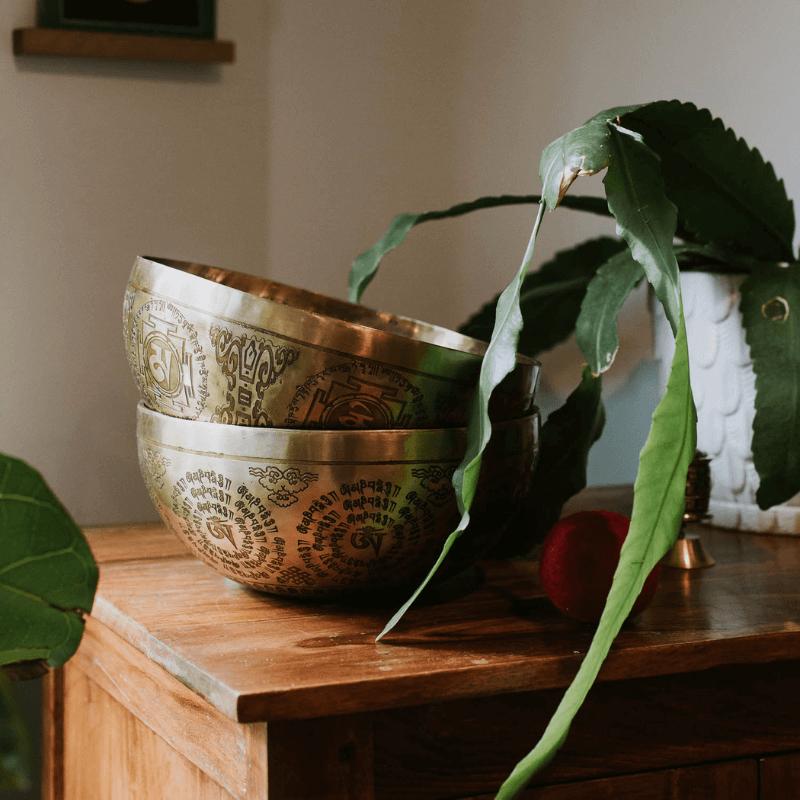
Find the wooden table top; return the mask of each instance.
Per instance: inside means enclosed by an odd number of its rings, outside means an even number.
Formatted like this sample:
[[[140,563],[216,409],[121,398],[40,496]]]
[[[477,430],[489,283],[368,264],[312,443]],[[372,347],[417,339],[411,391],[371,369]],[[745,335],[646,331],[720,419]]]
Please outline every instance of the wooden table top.
[[[304,604],[253,592],[228,581],[187,553],[181,543],[158,524],[88,529],[87,535],[102,571],[92,616],[230,717],[243,722],[318,717],[502,693],[564,687],[570,682],[591,639],[592,627],[572,622],[555,611],[540,591],[533,562],[485,562],[485,582],[473,591],[443,603],[413,608],[392,636],[377,644],[374,638],[394,608],[371,610]],[[722,665],[800,658],[800,539],[735,533],[708,528],[702,538],[718,563],[712,568],[691,573],[665,568],[654,605],[624,627],[604,666],[599,680],[616,680],[695,671]],[[584,492],[570,507],[622,509],[629,503],[630,489],[612,487]]]

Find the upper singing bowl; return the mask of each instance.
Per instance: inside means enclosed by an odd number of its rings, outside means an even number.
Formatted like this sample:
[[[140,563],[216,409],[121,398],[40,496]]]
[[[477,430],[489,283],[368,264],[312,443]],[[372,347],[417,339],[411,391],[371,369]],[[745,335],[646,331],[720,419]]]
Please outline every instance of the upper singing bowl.
[[[476,384],[485,343],[443,328],[373,310],[240,273],[185,262],[138,257],[124,297],[124,335],[128,360],[146,406],[174,417],[249,426],[342,429],[431,428],[466,424],[472,391]],[[490,412],[494,420],[513,419],[531,412],[538,373],[538,363],[520,355],[515,369],[495,391]]]
[[[148,491],[165,524],[201,559],[229,578],[262,591],[310,597],[379,592],[407,586],[424,576],[459,517],[450,478],[465,452],[465,429],[342,431],[251,428],[176,419],[138,405],[138,442],[140,466]],[[538,443],[539,419],[537,412],[523,419],[495,424],[472,511],[473,524],[447,558],[450,572],[464,568],[497,542],[518,513],[529,489]]]

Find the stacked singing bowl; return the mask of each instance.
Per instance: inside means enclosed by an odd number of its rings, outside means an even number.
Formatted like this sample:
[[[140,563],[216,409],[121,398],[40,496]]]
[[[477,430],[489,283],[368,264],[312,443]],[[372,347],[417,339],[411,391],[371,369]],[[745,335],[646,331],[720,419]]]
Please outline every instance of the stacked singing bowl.
[[[141,395],[138,417],[139,460],[145,483],[163,522],[202,560],[235,581],[266,592],[307,597],[376,593],[407,587],[426,573],[458,517],[451,478],[466,449],[466,423],[486,344],[448,330],[228,270],[184,262],[140,257],[135,263],[125,295],[123,327],[127,356]],[[538,446],[539,416],[533,404],[539,364],[520,355],[515,369],[496,390],[490,412],[494,426],[473,508],[473,528],[455,547],[445,574],[464,569],[501,538],[527,496]]]

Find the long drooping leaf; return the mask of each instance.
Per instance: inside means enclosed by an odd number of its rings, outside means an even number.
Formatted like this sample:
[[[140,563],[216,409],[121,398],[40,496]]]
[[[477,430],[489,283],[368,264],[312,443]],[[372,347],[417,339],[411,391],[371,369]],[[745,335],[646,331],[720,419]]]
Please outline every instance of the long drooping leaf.
[[[538,270],[526,276],[521,289],[520,304],[524,322],[518,345],[519,351],[533,357],[561,342],[573,333],[586,288],[599,266],[621,250],[628,251],[623,241],[609,237],[599,237],[559,252]],[[461,333],[487,341],[493,329],[497,296],[478,311],[459,329]]]
[[[544,210],[544,205],[540,205],[520,267],[498,300],[494,328],[482,362],[477,390],[473,399],[468,428],[466,454],[453,475],[453,484],[461,517],[456,529],[447,537],[440,554],[427,576],[411,596],[393,616],[377,638],[382,638],[395,626],[435,575],[453,545],[469,525],[471,508],[478,481],[483,453],[491,437],[491,423],[488,412],[489,401],[494,390],[505,377],[513,370],[516,362],[517,343],[523,323],[519,305],[520,292],[524,277],[533,260],[536,241]]]
[[[532,491],[525,505],[525,514],[521,524],[513,526],[498,546],[496,554],[502,556],[528,554],[559,518],[564,504],[586,486],[588,454],[592,446],[601,436],[605,422],[605,414],[601,398],[602,378],[593,376],[589,368],[584,368],[581,381],[562,406],[550,414],[542,429],[536,476]]]
[[[792,202],[788,199],[783,182],[777,178],[771,164],[706,109],[698,109],[695,105],[674,100],[651,103],[624,115],[622,124],[640,133],[649,147],[661,157],[667,194],[679,209],[680,224],[704,241],[728,245],[766,260],[791,260],[795,220]]]
[[[0,668],[0,790],[23,790],[30,787],[30,740],[18,707],[12,695],[9,682]]]
[[[575,328],[577,342],[588,363],[592,373],[599,375],[604,372],[612,365],[619,346],[617,327],[617,317],[626,299],[644,276],[642,266],[633,258],[630,249],[626,248],[609,259],[599,268],[587,287]]]
[[[695,452],[696,432],[694,406],[691,392],[685,326],[681,312],[674,358],[666,391],[655,411],[650,432],[640,457],[639,468],[634,488],[634,503],[629,533],[624,543],[603,613],[589,649],[574,680],[569,687],[536,747],[518,763],[499,791],[497,800],[511,800],[525,787],[535,773],[550,761],[566,738],[571,724],[594,681],[616,636],[638,597],[645,581],[653,568],[674,543],[678,533],[682,514],[687,470]]]
[[[754,464],[760,478],[757,500],[760,507],[765,509],[788,500],[800,491],[800,263],[794,263],[787,267],[764,267],[751,273],[741,287],[741,311],[756,378],[756,412],[753,427],[752,445]]]
[[[481,209],[527,204],[534,204],[540,202],[540,195],[503,195],[481,197],[476,200],[455,205],[447,209],[416,213],[405,213],[397,215],[392,221],[381,239],[355,259],[351,267],[348,280],[349,298],[351,302],[360,302],[363,293],[376,274],[384,257],[403,242],[413,227],[428,221],[457,217]],[[591,197],[570,197],[564,203],[565,207],[606,216],[610,213],[603,198]]]
[[[539,769],[548,763],[565,739],[573,719],[595,679],[613,641],[631,609],[651,569],[675,541],[683,509],[686,473],[695,449],[696,427],[689,375],[688,354],[675,255],[672,246],[677,220],[676,211],[665,195],[658,159],[636,134],[607,119],[608,139],[590,138],[592,172],[607,160],[608,171],[604,182],[609,206],[617,221],[618,233],[627,241],[633,258],[641,265],[676,332],[676,349],[668,387],[656,410],[646,445],[642,452],[634,492],[634,509],[630,528],[598,628],[579,671],[534,750],[520,762],[503,785],[497,798],[513,798]]]
[[[673,242],[677,221],[676,209],[666,196],[658,158],[644,143],[639,136],[610,122],[609,165],[604,181],[609,207],[617,222],[617,231],[628,243],[632,256],[642,267],[673,328],[673,332],[677,331],[680,308],[680,292],[677,263],[673,249]]]
[[[609,159],[610,133],[607,123],[640,108],[636,105],[615,107],[602,111],[577,128],[563,135],[549,144],[544,150],[540,159],[539,172],[542,183],[542,197],[547,208],[552,211],[560,204],[566,205],[570,201],[565,194],[578,176],[595,174],[608,166]]]
[[[0,666],[25,661],[42,660],[52,667],[61,666],[77,648],[83,630],[83,615],[91,610],[97,579],[97,567],[80,530],[37,472],[20,460],[0,454]]]

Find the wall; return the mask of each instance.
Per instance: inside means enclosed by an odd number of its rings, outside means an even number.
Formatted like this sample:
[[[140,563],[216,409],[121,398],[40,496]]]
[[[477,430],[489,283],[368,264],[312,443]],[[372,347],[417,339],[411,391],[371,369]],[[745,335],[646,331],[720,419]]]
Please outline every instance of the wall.
[[[81,524],[153,517],[136,468],[133,439],[135,395],[121,348],[120,310],[123,287],[134,256],[143,251],[230,265],[342,295],[349,261],[378,237],[395,211],[444,207],[482,194],[536,191],[538,154],[548,141],[606,106],[675,96],[709,106],[774,162],[791,195],[800,195],[800,162],[794,153],[800,114],[792,86],[800,64],[795,38],[800,25],[800,6],[792,1],[704,0],[662,3],[651,0],[486,0],[312,2],[308,0],[220,0],[219,33],[237,42],[238,63],[220,68],[12,58],[10,29],[33,22],[33,0],[0,2],[0,292],[0,447],[38,465]],[[453,326],[504,284],[521,257],[533,211],[522,207],[421,227],[390,260],[365,299],[372,304]],[[655,398],[648,323],[641,295],[627,311],[618,368],[609,376],[609,431],[593,456],[591,478],[598,483],[631,480]],[[546,219],[539,260],[584,236],[610,231],[608,223],[562,211]],[[576,382],[579,356],[566,344],[545,358],[545,403],[550,406]],[[598,178],[580,190],[600,193]]]
[[[85,524],[155,517],[137,470],[134,441],[136,393],[127,369],[121,343],[121,295],[135,254],[147,252],[240,263],[256,270],[265,268],[268,115],[265,36],[268,13],[262,2],[227,2],[220,9],[220,33],[238,41],[240,58],[234,67],[218,68],[44,59],[13,59],[10,30],[34,23],[34,0],[1,0],[0,11],[0,263],[0,450],[24,457],[40,469],[79,522]],[[18,686],[36,735],[38,685]]]
[[[267,16],[262,3],[228,3],[220,17],[221,33],[239,41],[239,62],[229,69],[51,59],[14,59],[10,50],[11,28],[33,23],[32,1],[6,0],[0,6],[0,96],[4,105],[0,133],[0,233],[3,282],[0,319],[0,435],[3,449],[27,459],[44,471],[53,488],[80,522],[88,524],[153,516],[137,471],[133,442],[136,395],[125,361],[121,341],[121,305],[123,288],[135,254],[145,252],[232,261],[263,269],[266,251],[267,88],[264,37]]]
[[[480,194],[535,191],[538,154],[545,143],[603,106],[676,95],[711,107],[773,160],[791,192],[800,193],[800,165],[792,151],[800,109],[787,99],[786,82],[800,62],[791,38],[800,20],[800,5],[774,1],[766,9],[747,2],[521,2],[345,3],[222,1],[219,34],[237,40],[239,59],[235,66],[217,68],[12,58],[9,30],[33,22],[31,0],[5,0],[0,9],[0,89],[4,110],[0,134],[0,224],[3,276],[0,364],[0,434],[3,448],[38,464],[82,523],[140,518],[152,514],[137,474],[132,444],[135,395],[122,354],[118,320],[122,289],[134,254],[150,252],[234,265],[341,295],[351,257],[374,241],[396,211],[442,207]],[[518,263],[533,210],[519,207],[423,226],[389,260],[365,299],[372,304],[453,326],[499,288]],[[608,377],[611,391],[622,389],[651,346],[641,297],[629,309],[618,369]],[[563,211],[547,218],[539,248],[541,258],[585,235],[610,231],[609,223]],[[575,347],[565,346],[546,359],[545,386],[554,396],[566,393],[578,374]],[[600,192],[598,178],[582,190]]]
[[[789,0],[758,4],[745,0],[692,0],[661,3],[651,0],[452,0],[376,3],[366,0],[326,3],[293,0],[270,4],[267,47],[270,118],[267,189],[269,269],[278,279],[301,280],[327,291],[343,292],[346,268],[352,256],[374,242],[395,212],[440,208],[484,194],[537,192],[537,162],[543,145],[604,107],[675,96],[710,108],[774,162],[791,195],[800,196],[800,166],[794,142],[800,116],[790,85],[800,65],[794,38],[800,24],[800,5]],[[502,286],[519,262],[532,221],[533,208],[486,211],[458,220],[428,224],[414,231],[401,249],[392,254],[365,297],[366,303],[454,326]],[[641,291],[625,311],[618,362],[605,380],[609,397],[607,434],[592,454],[590,477],[596,483],[631,481],[656,399],[646,298]],[[609,222],[563,210],[547,218],[540,241],[540,260],[586,236],[614,232]],[[545,360],[543,404],[551,408],[577,381],[580,357],[574,344],[555,349]],[[581,181],[573,191],[601,193],[600,177]]]

